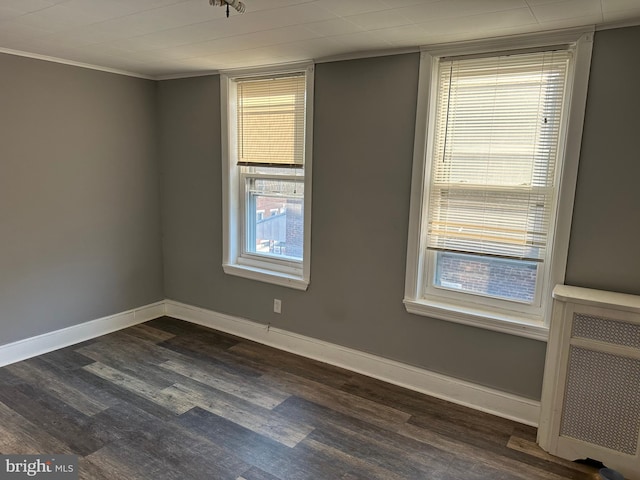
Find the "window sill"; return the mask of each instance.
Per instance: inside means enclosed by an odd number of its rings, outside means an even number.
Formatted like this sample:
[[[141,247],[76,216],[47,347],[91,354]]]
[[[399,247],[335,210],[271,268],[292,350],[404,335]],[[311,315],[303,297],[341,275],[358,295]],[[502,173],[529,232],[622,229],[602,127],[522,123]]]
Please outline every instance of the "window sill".
[[[539,321],[524,317],[518,317],[517,313],[510,315],[503,314],[498,312],[465,307],[442,302],[421,299],[419,300],[405,298],[403,301],[408,312],[415,314],[472,326],[547,342],[550,329]]]
[[[294,275],[253,267],[235,264],[223,264],[223,269],[226,274],[237,276],[249,279],[304,291],[308,289],[309,281],[301,277]]]

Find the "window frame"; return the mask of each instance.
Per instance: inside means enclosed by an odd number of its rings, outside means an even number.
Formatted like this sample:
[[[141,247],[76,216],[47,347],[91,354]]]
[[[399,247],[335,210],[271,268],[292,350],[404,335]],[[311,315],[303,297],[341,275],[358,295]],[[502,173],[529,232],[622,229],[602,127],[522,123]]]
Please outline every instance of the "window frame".
[[[223,212],[223,253],[222,266],[225,273],[245,278],[306,291],[310,282],[312,154],[313,138],[313,105],[314,65],[308,62],[300,64],[277,67],[236,70],[221,72],[220,77],[221,113],[221,133]],[[279,76],[304,72],[306,81],[305,108],[304,175],[290,175],[251,173],[243,173],[237,163],[237,121],[236,80],[265,77],[270,75]],[[249,195],[245,188],[239,185],[249,176],[266,178],[283,176],[287,180],[304,181],[303,212],[303,257],[301,261],[283,259],[247,252],[246,247],[247,240],[244,225],[248,217],[247,204]]]
[[[585,109],[594,29],[581,28],[535,35],[525,35],[472,42],[463,42],[422,48],[421,52],[411,192],[404,302],[406,310],[411,313],[540,340],[548,339],[552,289],[555,285],[564,281]],[[539,305],[523,307],[516,302],[500,300],[462,292],[450,291],[432,286],[432,277],[436,252],[427,251],[426,223],[435,126],[438,62],[443,57],[474,55],[496,55],[514,51],[538,50],[570,44],[574,49],[574,58],[567,76],[567,106],[564,132],[560,140],[557,171],[557,205],[550,229],[550,251],[537,283],[536,301]]]

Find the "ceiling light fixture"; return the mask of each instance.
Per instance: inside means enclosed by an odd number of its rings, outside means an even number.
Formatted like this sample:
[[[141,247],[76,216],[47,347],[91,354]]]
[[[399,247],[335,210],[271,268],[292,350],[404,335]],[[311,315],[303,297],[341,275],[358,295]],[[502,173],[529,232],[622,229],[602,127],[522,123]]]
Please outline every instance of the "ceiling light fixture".
[[[210,6],[226,6],[226,16],[229,17],[229,6],[233,7],[237,11],[240,13],[244,13],[246,8],[244,4],[238,0],[209,0]]]

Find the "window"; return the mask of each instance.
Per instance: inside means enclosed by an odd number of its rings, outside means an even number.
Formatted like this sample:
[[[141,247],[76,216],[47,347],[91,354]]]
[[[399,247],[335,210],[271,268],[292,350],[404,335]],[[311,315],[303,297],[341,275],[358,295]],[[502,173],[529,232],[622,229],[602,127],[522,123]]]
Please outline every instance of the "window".
[[[492,42],[426,51],[422,53],[418,115],[417,119],[405,304],[410,312],[537,338],[547,338],[551,287],[563,282],[591,50],[591,33],[513,39],[508,45]]]
[[[269,72],[248,72],[221,75],[221,94],[223,109],[224,210],[223,214],[224,230],[223,268],[226,273],[299,289],[307,289],[309,279],[311,156],[311,118],[313,67],[306,67],[301,69]]]

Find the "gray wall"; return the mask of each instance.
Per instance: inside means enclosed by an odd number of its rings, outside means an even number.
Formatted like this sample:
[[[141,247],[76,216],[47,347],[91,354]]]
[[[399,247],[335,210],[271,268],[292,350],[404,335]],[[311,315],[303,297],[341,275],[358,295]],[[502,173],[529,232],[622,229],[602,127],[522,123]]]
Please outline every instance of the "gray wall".
[[[597,32],[595,41],[583,138],[566,279],[568,284],[640,295],[640,56],[640,27]]]
[[[0,54],[0,345],[162,300],[163,296],[159,208],[159,174],[156,139],[156,86],[154,82],[25,58]]]
[[[222,270],[220,112],[218,76],[162,81],[159,88],[165,266],[165,291],[167,298],[273,325],[277,327],[534,398],[539,396],[545,347],[544,343],[408,314],[402,303],[404,284],[410,186],[419,58],[416,54],[317,64],[315,80],[311,285],[306,293],[223,274]],[[282,315],[272,312],[273,298],[283,299]]]
[[[418,54],[319,64],[316,73],[312,266],[311,286],[306,293],[226,275],[222,271],[220,120],[219,78],[215,76],[158,82],[158,88],[151,82],[0,54],[0,188],[0,345],[166,298],[246,318],[532,398],[539,398],[544,360],[545,343],[408,314],[402,305],[418,63]],[[640,109],[640,64],[636,61],[640,27],[597,32],[595,45],[566,283],[640,294],[640,256],[635,252],[640,226],[633,215],[640,207],[637,113]],[[283,299],[283,314],[272,314],[273,297]],[[159,211],[162,215],[164,255],[161,259]],[[159,209],[159,184],[163,193]]]
[[[160,82],[158,87],[159,105],[159,146],[161,165],[162,215],[165,282],[165,293],[167,297],[189,304],[205,306],[204,299],[218,298],[220,284],[236,280],[223,275],[221,264],[222,260],[222,231],[220,133],[220,96],[218,75]],[[233,287],[234,297],[246,301],[245,297]]]

